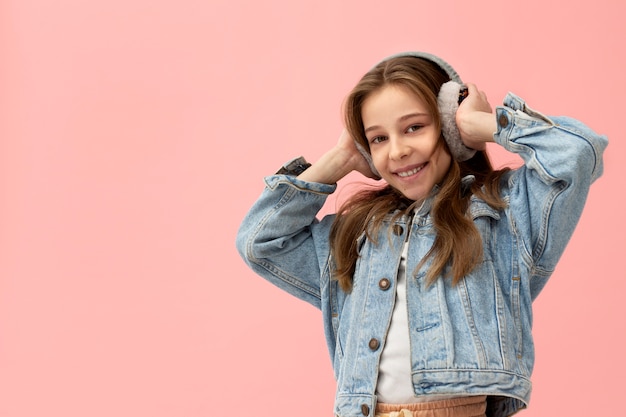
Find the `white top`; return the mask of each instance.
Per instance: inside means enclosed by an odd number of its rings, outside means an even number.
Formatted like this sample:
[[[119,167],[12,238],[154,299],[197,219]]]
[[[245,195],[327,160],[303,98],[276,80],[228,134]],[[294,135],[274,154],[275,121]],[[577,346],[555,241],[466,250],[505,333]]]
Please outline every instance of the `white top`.
[[[408,246],[405,242],[397,278],[396,291],[396,299],[388,332],[379,363],[379,374],[376,391],[378,401],[384,403],[403,404],[416,402],[417,398],[413,390],[411,374],[409,333],[406,291],[406,259]]]
[[[382,403],[401,404],[416,403],[454,398],[458,396],[415,396],[412,382],[410,356],[410,343],[408,319],[406,283],[407,283],[406,264],[409,243],[405,243],[397,276],[396,291],[396,299],[388,332],[379,363],[379,374],[376,389],[377,400]]]

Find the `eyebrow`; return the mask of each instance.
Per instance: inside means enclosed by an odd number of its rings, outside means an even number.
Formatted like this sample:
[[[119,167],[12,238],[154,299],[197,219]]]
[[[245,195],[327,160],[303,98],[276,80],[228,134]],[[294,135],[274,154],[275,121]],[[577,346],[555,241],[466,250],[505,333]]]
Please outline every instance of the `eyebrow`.
[[[410,113],[399,118],[397,122],[401,122],[414,117],[429,116],[431,115],[427,113]],[[368,127],[364,131],[365,134],[369,131],[379,128],[380,127],[376,125]]]

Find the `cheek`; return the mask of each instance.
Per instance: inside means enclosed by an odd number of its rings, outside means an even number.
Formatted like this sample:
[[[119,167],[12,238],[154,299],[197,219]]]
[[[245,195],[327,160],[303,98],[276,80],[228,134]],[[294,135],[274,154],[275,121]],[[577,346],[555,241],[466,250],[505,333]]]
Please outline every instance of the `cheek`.
[[[451,155],[442,148],[444,147],[440,147],[436,152],[437,176],[437,182],[441,181],[449,169],[452,161]]]

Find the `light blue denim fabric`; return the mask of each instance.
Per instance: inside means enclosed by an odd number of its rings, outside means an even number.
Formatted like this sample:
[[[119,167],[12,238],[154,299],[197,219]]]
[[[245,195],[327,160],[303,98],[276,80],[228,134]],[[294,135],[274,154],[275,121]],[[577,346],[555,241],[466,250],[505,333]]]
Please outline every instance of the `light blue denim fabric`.
[[[488,416],[508,416],[525,407],[530,399],[534,352],[532,334],[532,303],[552,273],[572,234],[583,209],[590,185],[602,172],[602,156],[607,140],[576,120],[562,117],[549,118],[527,107],[519,97],[510,93],[496,110],[498,130],[494,137],[497,143],[522,157],[525,165],[509,173],[502,182],[501,192],[509,206],[503,210],[494,210],[478,198],[472,197],[470,212],[483,239],[484,261],[455,287],[446,279],[440,279],[430,286],[425,286],[424,277],[429,264],[407,281],[411,352],[412,381],[416,395],[488,395]],[[409,252],[406,271],[413,271],[432,245],[434,238],[429,201],[411,218],[401,218],[390,234],[385,227],[376,245],[364,236],[359,241],[360,258],[356,267],[352,293],[344,293],[333,278],[329,247],[329,232],[333,219],[332,215],[317,221],[316,215],[335,186],[307,182],[281,175],[267,177],[265,189],[242,223],[237,238],[237,247],[245,261],[255,272],[289,293],[321,309],[327,341],[337,383],[334,414],[342,417],[373,416],[375,411],[377,371],[395,300],[395,285],[403,241],[409,232]],[[384,277],[391,281],[390,289],[378,284]]]

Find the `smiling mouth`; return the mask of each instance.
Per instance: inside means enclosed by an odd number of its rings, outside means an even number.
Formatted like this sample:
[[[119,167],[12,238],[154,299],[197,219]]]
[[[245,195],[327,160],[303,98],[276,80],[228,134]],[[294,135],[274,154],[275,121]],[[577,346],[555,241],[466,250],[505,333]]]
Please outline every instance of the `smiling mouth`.
[[[426,165],[426,164],[420,166],[415,168],[408,171],[398,172],[397,175],[401,177],[408,177],[414,175],[423,169]]]

